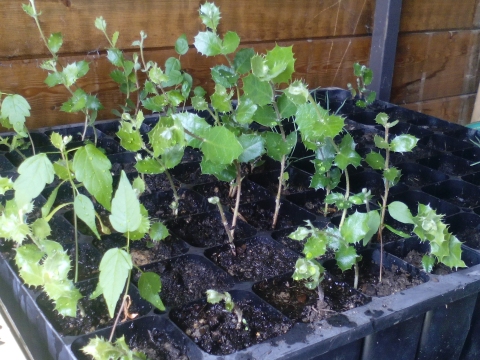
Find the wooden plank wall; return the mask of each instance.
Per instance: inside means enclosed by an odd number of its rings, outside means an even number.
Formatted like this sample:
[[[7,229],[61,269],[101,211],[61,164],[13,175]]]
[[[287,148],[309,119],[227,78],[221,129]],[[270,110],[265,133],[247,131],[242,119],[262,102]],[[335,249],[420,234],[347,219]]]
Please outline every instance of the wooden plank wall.
[[[296,58],[296,77],[305,79],[312,89],[319,86],[344,86],[353,80],[351,67],[355,61],[367,64],[369,57],[375,0],[325,0],[321,1],[305,0],[258,0],[254,2],[250,0],[216,0],[222,12],[220,33],[230,30],[238,32],[244,46],[253,46],[259,53],[274,47],[276,43],[283,45],[292,45]],[[198,17],[198,7],[204,1],[178,0],[144,0],[140,1],[124,0],[37,0],[37,10],[43,12],[40,20],[45,33],[62,32],[64,39],[60,61],[64,65],[70,62],[85,59],[91,62],[89,74],[79,83],[86,91],[97,94],[106,109],[99,114],[102,119],[112,118],[110,111],[123,101],[115,83],[108,77],[112,68],[106,60],[104,50],[108,42],[94,26],[95,17],[102,15],[106,19],[109,33],[116,30],[120,32],[119,46],[129,53],[133,52],[132,41],[139,38],[140,29],[147,33],[145,58],[162,64],[170,56],[174,55],[172,46],[179,35],[185,32],[191,44],[195,34],[203,27]],[[68,92],[61,87],[48,88],[43,82],[47,74],[39,66],[48,55],[33,21],[22,11],[19,0],[2,0],[0,11],[0,91],[20,94],[26,97],[32,107],[32,116],[28,119],[27,126],[34,128],[61,124],[83,122],[80,115],[62,113],[59,108],[68,97]],[[192,48],[186,56],[182,57],[182,64],[195,80],[195,85],[200,84],[211,88],[210,72],[211,60],[201,56]]]
[[[479,82],[480,12],[480,0],[403,0],[400,30],[397,49],[391,101],[411,109],[462,124],[469,124]]]

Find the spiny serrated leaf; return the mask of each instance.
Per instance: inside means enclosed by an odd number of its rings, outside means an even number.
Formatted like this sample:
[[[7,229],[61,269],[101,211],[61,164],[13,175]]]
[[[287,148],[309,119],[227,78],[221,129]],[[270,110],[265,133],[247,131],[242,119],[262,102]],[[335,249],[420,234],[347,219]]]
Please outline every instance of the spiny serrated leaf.
[[[347,242],[352,244],[357,243],[365,237],[369,231],[369,215],[365,213],[355,212],[355,213],[347,217],[343,225],[340,230],[342,236]]]
[[[379,170],[384,169],[385,165],[385,161],[384,157],[380,154],[376,152],[370,152],[366,157],[365,159],[372,169]]]
[[[110,172],[111,166],[111,162],[103,152],[98,149],[92,144],[88,144],[76,150],[73,161],[73,170],[78,181],[83,183],[85,187],[105,209],[110,210],[110,203],[112,195],[112,184],[113,180]]]
[[[265,57],[266,63],[270,69],[276,68],[281,64],[284,69],[279,75],[275,77],[272,81],[277,84],[284,83],[288,83],[291,79],[293,73],[295,69],[294,67],[295,61],[294,55],[292,50],[293,46],[283,47],[276,45],[272,50],[268,51]]]
[[[32,230],[32,233],[35,239],[45,240],[51,233],[51,228],[48,222],[43,218],[39,218],[34,221],[31,226]]]
[[[48,47],[51,52],[56,54],[59,50],[63,43],[63,39],[62,34],[58,32],[59,33],[52,33],[48,39]]]
[[[311,259],[316,258],[325,254],[327,249],[328,239],[325,233],[318,231],[311,236],[306,241],[303,251],[305,255],[306,259]]]
[[[214,3],[206,2],[200,6],[199,12],[200,18],[204,25],[209,28],[215,31],[217,27],[221,18],[219,9]]]
[[[94,206],[90,199],[86,196],[82,194],[78,194],[74,200],[74,206],[75,212],[79,219],[81,219],[92,231],[96,235],[99,240],[100,236],[97,229],[95,219],[95,211]]]
[[[167,149],[173,146],[178,145],[185,146],[185,136],[183,127],[181,122],[170,116],[162,116],[159,120],[155,126],[148,134],[149,139],[151,144],[153,148],[153,153],[156,158],[161,155],[167,151]]]
[[[161,311],[165,311],[165,308],[160,298],[159,293],[162,287],[160,276],[158,274],[151,272],[144,272],[139,278],[138,285],[140,296],[148,301],[158,309]]]
[[[218,55],[222,53],[222,41],[218,35],[210,31],[206,31],[204,32],[200,32],[195,36],[194,41],[194,45],[198,52],[199,52],[203,55],[210,56],[214,56]]]
[[[281,134],[272,132],[267,132],[262,134],[265,140],[265,146],[267,151],[267,155],[273,159],[277,161],[281,161],[282,157],[290,153],[296,143],[296,133],[290,133],[284,142]]]
[[[111,224],[116,231],[123,233],[132,232],[137,230],[141,224],[142,218],[140,210],[140,204],[132,187],[123,169],[120,176],[120,181],[114,197],[112,200],[112,211],[109,217]]]
[[[296,104],[289,99],[285,94],[280,95],[277,100],[277,104],[281,119],[285,119],[294,116],[296,113],[297,108]]]
[[[39,195],[44,188],[46,184],[50,184],[54,179],[54,169],[52,164],[45,153],[41,153],[28,158],[22,162],[17,171],[20,175],[15,181],[13,187],[15,191],[15,200],[19,208],[21,208]],[[35,182],[31,180],[35,178]]]
[[[298,227],[296,230],[288,235],[289,238],[294,240],[301,241],[311,234],[312,230],[306,227]]]
[[[355,167],[359,166],[362,158],[355,150],[355,144],[353,139],[350,134],[346,134],[343,138],[339,146],[339,152],[335,158],[335,165],[341,169],[341,170],[345,170],[348,165],[352,165]]]
[[[240,38],[236,32],[229,31],[224,35],[224,39],[223,39],[221,52],[223,55],[227,55],[234,52],[238,47],[240,43]]]
[[[302,105],[306,103],[309,96],[309,92],[307,87],[302,81],[296,80],[290,84],[288,88],[284,90],[284,93],[286,97],[296,105]]]
[[[120,139],[120,143],[123,148],[127,150],[136,152],[142,149],[143,143],[142,137],[139,130],[133,128],[131,124],[126,122],[122,122],[120,128],[116,134]]]
[[[277,119],[277,117],[275,111],[273,107],[269,105],[264,105],[266,106],[258,106],[253,116],[253,120],[261,125],[268,127],[274,127],[278,124]]]
[[[237,73],[242,74],[244,74],[250,71],[251,67],[250,59],[253,57],[255,53],[253,49],[251,48],[243,48],[245,49],[240,49],[236,54],[233,62],[233,66]]]
[[[217,111],[222,112],[228,112],[232,110],[231,99],[233,95],[232,91],[228,92],[223,85],[217,83],[215,86],[215,90],[214,94],[210,97],[212,105]]]
[[[330,113],[318,105],[313,103],[307,103],[297,107],[296,116],[296,122],[302,135],[302,138],[309,141],[316,142],[322,140],[326,137],[334,138],[336,136],[342,131],[344,124],[344,119],[340,116],[328,114]]]
[[[151,226],[149,234],[151,239],[154,241],[160,241],[168,237],[169,235],[169,231],[165,225],[161,222],[156,222],[151,225]]]
[[[265,151],[264,139],[260,135],[254,134],[243,134],[238,137],[238,140],[241,145],[243,149],[243,153],[239,156],[238,161],[246,163],[255,159],[261,156]]]
[[[223,127],[212,127],[214,128],[205,129],[202,133],[205,140],[200,146],[202,151],[205,156],[206,160],[216,164],[230,164],[242,154],[243,148],[233,133],[229,130]]]
[[[351,268],[357,261],[358,255],[356,252],[355,248],[351,246],[341,246],[335,254],[335,258],[337,263],[337,266],[343,271],[345,271]]]
[[[235,85],[239,78],[234,69],[230,67],[223,65],[217,65],[211,69],[212,78],[216,83],[221,85],[225,87],[225,88],[229,88]]]
[[[112,248],[105,253],[100,263],[100,273],[98,285],[101,289],[107,305],[110,317],[114,317],[115,308],[121,294],[125,287],[128,275],[133,266],[131,256],[124,250],[116,248]]]
[[[10,178],[6,177],[0,176],[0,195],[4,195],[6,191],[13,189],[13,183]]]
[[[247,75],[243,80],[244,87],[243,85],[244,96],[250,98],[256,105],[263,106],[271,103],[273,99],[273,91],[271,85],[267,82],[262,81],[252,74]]]
[[[423,269],[428,273],[431,273],[435,264],[436,260],[434,256],[426,255],[424,255],[421,260]]]
[[[188,146],[198,148],[202,142],[200,139],[204,130],[210,128],[210,125],[202,118],[195,114],[188,112],[183,112],[172,115],[173,118],[180,121],[183,127],[191,133],[198,136],[198,139],[185,133],[185,137]]]

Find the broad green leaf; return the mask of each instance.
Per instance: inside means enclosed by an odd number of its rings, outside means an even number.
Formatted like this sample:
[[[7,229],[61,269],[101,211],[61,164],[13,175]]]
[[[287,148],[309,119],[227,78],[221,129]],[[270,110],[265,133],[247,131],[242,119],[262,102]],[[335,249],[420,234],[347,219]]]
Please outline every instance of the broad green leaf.
[[[205,129],[202,133],[205,140],[200,147],[204,155],[206,160],[216,164],[230,164],[242,154],[243,149],[234,134],[229,130],[224,127],[212,127],[214,128]]]
[[[238,161],[246,163],[255,159],[261,156],[265,151],[264,139],[260,135],[254,134],[243,134],[238,137],[238,140],[241,145],[243,149],[243,153],[239,156]]]
[[[235,70],[230,67],[223,65],[217,65],[211,69],[212,78],[216,83],[221,85],[226,88],[229,88],[233,86],[237,83],[239,77],[236,73]]]
[[[391,167],[383,171],[383,175],[386,180],[390,182],[391,185],[395,185],[399,180],[401,176],[401,171],[397,168],[395,167]]]
[[[123,54],[121,50],[116,48],[112,48],[107,50],[107,58],[113,65],[117,67],[122,68],[124,64],[124,58]]]
[[[344,124],[344,119],[340,116],[328,114],[330,113],[318,105],[313,103],[307,103],[297,107],[296,118],[296,122],[302,135],[302,138],[314,142],[321,140],[326,137],[334,138],[336,136],[342,131]]]
[[[20,95],[16,94],[8,95],[3,99],[0,112],[2,118],[8,118],[10,124],[17,133],[22,134],[24,133],[25,116],[30,116],[30,106],[26,99]]]
[[[88,226],[97,237],[100,240],[100,235],[97,229],[95,219],[95,211],[94,206],[90,199],[86,195],[78,194],[74,200],[74,207],[76,215]]]
[[[385,161],[384,157],[380,154],[376,152],[370,152],[366,157],[365,159],[372,169],[379,170],[384,169],[385,165]]]
[[[125,122],[121,122],[121,126],[116,134],[120,139],[120,143],[123,148],[129,151],[137,152],[142,149],[143,144],[144,144],[140,133],[138,129],[134,129],[130,123]]]
[[[325,254],[327,249],[328,239],[324,232],[317,232],[308,238],[303,250],[303,252],[305,255],[306,259],[311,259],[316,258]]]
[[[61,72],[53,72],[55,73],[50,73],[44,81],[47,86],[52,87],[63,83],[63,77]]]
[[[350,134],[346,134],[343,138],[339,146],[339,152],[335,158],[335,165],[341,169],[341,170],[345,170],[348,165],[352,165],[355,167],[359,166],[362,159],[360,155],[355,151],[355,144],[353,139]]]
[[[71,169],[72,161],[69,161],[69,167],[68,169],[64,160],[59,160],[54,163],[53,164],[55,174],[62,180],[67,180],[69,179],[70,171],[69,169]]]
[[[45,255],[45,253],[39,249],[36,245],[32,244],[29,244],[18,247],[16,250],[15,262],[19,268],[19,273],[22,278],[28,285],[33,286],[42,286],[44,282],[42,274],[42,270],[39,262]]]
[[[236,170],[234,164],[217,164],[207,160],[203,158],[200,164],[202,172],[202,174],[207,174],[214,175],[218,180],[223,181],[230,182],[236,178]]]
[[[208,110],[208,104],[203,96],[193,96],[191,99],[193,108],[198,111]]]
[[[168,77],[163,71],[157,64],[154,64],[150,69],[148,73],[148,77],[154,84],[159,85],[164,82],[168,80]]]
[[[148,212],[142,203],[141,205],[140,203],[140,209],[141,219],[139,227],[135,231],[131,232],[124,233],[125,238],[126,237],[130,236],[131,241],[132,240],[139,240],[145,237],[145,235],[149,232],[150,228],[150,222]],[[134,188],[136,196],[137,194]]]
[[[250,64],[251,59],[255,54],[254,50],[251,48],[243,48],[245,49],[240,49],[236,54],[233,62],[233,66],[237,73],[242,74],[244,74],[250,71],[251,67],[251,62]]]
[[[413,216],[407,206],[403,203],[398,201],[394,201],[388,205],[388,211],[391,217],[396,220],[402,223],[410,224],[414,224],[413,217]]]
[[[267,82],[262,81],[252,74],[249,74],[247,77],[243,78],[243,85],[244,96],[250,98],[256,105],[263,106],[269,104],[273,101],[273,91],[271,85]]]
[[[289,238],[295,240],[300,241],[304,240],[308,235],[309,237],[312,231],[306,227],[298,227],[296,230],[288,235]]]
[[[405,134],[396,137],[391,141],[390,146],[391,151],[404,153],[402,152],[408,152],[412,150],[416,145],[419,139],[411,135]]]
[[[357,258],[359,257],[354,247],[350,246],[341,246],[335,254],[335,258],[337,263],[337,266],[343,271],[345,271],[352,268],[353,265],[357,262]]]
[[[46,184],[50,184],[54,179],[54,169],[52,164],[45,153],[41,153],[28,158],[22,162],[17,171],[20,175],[15,181],[13,187],[15,191],[15,201],[18,207],[21,208],[28,204],[42,192]],[[32,179],[36,179],[33,182]]]
[[[151,144],[153,148],[153,153],[156,158],[164,153],[170,148],[176,145],[185,146],[185,138],[184,129],[181,122],[170,116],[162,116],[159,120],[155,126],[148,134],[149,139]]]
[[[229,31],[224,35],[224,39],[223,39],[221,52],[223,55],[227,55],[234,52],[238,47],[240,43],[240,38],[236,32]]]
[[[173,146],[166,149],[161,158],[163,164],[167,169],[171,169],[173,168],[180,163],[182,159],[184,154],[185,146],[182,144],[178,144]]]
[[[376,123],[385,127],[387,126],[389,118],[387,114],[385,113],[380,113],[376,115],[375,121]]]
[[[425,272],[430,273],[432,271],[436,261],[435,257],[430,255],[424,255],[422,258],[422,266],[425,271]]]
[[[269,105],[264,105],[266,106],[258,106],[253,116],[253,120],[261,125],[268,127],[274,127],[278,124],[277,119],[277,117],[275,111],[273,107]]]
[[[115,230],[122,233],[133,232],[137,230],[141,224],[142,218],[140,210],[140,204],[132,187],[123,169],[120,176],[120,181],[114,197],[112,200],[111,214],[109,217],[111,224]]]
[[[103,18],[102,16],[98,17],[97,17],[94,24],[97,29],[101,31],[106,31],[106,26],[107,26],[106,22]]]
[[[284,90],[284,93],[287,98],[296,105],[302,105],[306,103],[309,96],[309,92],[307,87],[302,81],[298,80],[296,80],[290,84],[288,88]]]
[[[363,239],[363,245],[366,246],[373,236],[373,235],[377,233],[381,222],[380,215],[378,211],[370,211],[366,214],[368,215],[367,224],[368,230],[366,234]]]
[[[267,155],[273,159],[280,162],[283,156],[289,154],[292,150],[296,142],[296,133],[290,133],[284,142],[281,134],[271,132],[267,132],[262,134],[265,140],[265,146],[267,151]]]
[[[408,238],[412,236],[409,234],[396,229],[395,229],[387,224],[384,224],[384,225],[388,230],[397,235],[403,238]]]
[[[47,221],[43,218],[40,218],[35,220],[33,224],[31,225],[32,231],[32,233],[35,239],[45,240],[51,233],[51,228]]]
[[[213,56],[218,55],[222,53],[222,41],[218,35],[210,31],[200,32],[195,36],[194,41],[194,45],[198,52],[199,52],[203,55],[209,56]]]
[[[196,148],[200,147],[201,143],[202,134],[205,129],[209,129],[211,126],[202,118],[195,114],[187,112],[183,112],[172,115],[173,118],[180,121],[183,127],[191,133],[197,136],[198,138],[185,134],[185,138],[188,146],[194,147]]]
[[[277,104],[281,119],[285,119],[293,116],[296,114],[297,106],[284,94],[283,94],[277,98]]]
[[[148,110],[159,112],[163,111],[164,108],[167,104],[167,100],[165,96],[163,95],[158,95],[151,97],[147,98],[144,100],[142,100],[142,105]]]
[[[365,237],[369,231],[369,215],[365,213],[355,212],[355,213],[347,217],[343,225],[340,230],[342,236],[348,243],[353,244],[357,243]]]
[[[140,296],[148,301],[158,309],[161,311],[165,311],[165,308],[160,298],[159,294],[162,286],[160,277],[158,274],[151,272],[143,272],[139,279],[138,285]]]
[[[200,6],[199,15],[200,13],[200,18],[204,25],[208,28],[213,29],[211,30],[216,30],[217,27],[221,18],[219,9],[214,3],[206,2]]]
[[[216,110],[220,112],[228,112],[232,110],[231,99],[233,95],[232,91],[228,92],[225,87],[217,83],[215,86],[215,90],[214,94],[210,97],[212,104],[212,105],[215,109]]]
[[[295,61],[294,55],[292,50],[293,46],[287,47],[283,47],[276,45],[272,50],[268,51],[265,57],[266,63],[269,68],[272,69],[279,67],[280,63],[284,70],[280,74],[275,77],[272,81],[277,84],[290,82],[293,73],[295,69],[294,67]]]
[[[151,239],[154,241],[160,241],[168,237],[169,235],[169,231],[165,225],[161,222],[156,222],[151,225],[151,226],[149,234]]]
[[[63,43],[63,39],[62,34],[58,32],[59,33],[52,33],[48,39],[48,47],[51,52],[55,54],[58,52]]]
[[[85,187],[105,209],[110,210],[110,205],[112,194],[112,176],[110,172],[111,166],[111,162],[103,152],[98,149],[92,144],[88,144],[76,150],[73,161],[73,170],[78,181],[83,183]]]
[[[239,105],[236,109],[233,116],[234,116],[235,121],[243,125],[247,125],[253,122],[253,117],[257,109],[257,105],[254,104],[252,100],[248,98],[242,97],[240,100]]]
[[[110,317],[113,318],[116,305],[125,287],[129,272],[131,271],[133,265],[130,254],[129,254],[124,250],[117,248],[112,248],[105,253],[100,263],[100,273],[98,287],[100,287],[108,307]]]
[[[374,138],[374,142],[376,147],[380,149],[389,149],[389,145],[387,141],[382,137],[378,135],[375,135]]]
[[[189,47],[186,35],[184,34],[183,34],[176,40],[175,45],[175,50],[179,55],[183,55],[186,54],[189,48]]]

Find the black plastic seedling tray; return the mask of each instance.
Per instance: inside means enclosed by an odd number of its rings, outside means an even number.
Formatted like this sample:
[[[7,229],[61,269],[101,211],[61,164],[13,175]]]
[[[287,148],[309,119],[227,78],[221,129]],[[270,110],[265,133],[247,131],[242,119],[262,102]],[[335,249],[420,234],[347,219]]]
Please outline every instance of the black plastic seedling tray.
[[[199,163],[201,156],[195,149],[188,149],[182,163],[171,171],[175,183],[181,187],[182,205],[186,212],[175,218],[168,208],[172,195],[164,186],[162,175],[145,177],[150,193],[143,195],[151,216],[164,220],[172,235],[166,240],[165,249],[140,267],[160,273],[165,286],[161,295],[166,305],[166,312],[160,312],[145,305],[137,318],[121,323],[115,330],[115,337],[125,336],[128,344],[134,345],[145,338],[157,346],[148,356],[155,358],[164,341],[169,343],[171,358],[186,359],[366,359],[480,359],[480,242],[473,241],[471,234],[480,234],[480,198],[480,167],[471,165],[480,159],[480,151],[470,142],[477,134],[460,126],[376,100],[367,110],[356,107],[346,90],[325,88],[314,95],[322,105],[347,117],[347,128],[359,143],[359,150],[369,152],[373,144],[360,144],[366,135],[368,139],[380,131],[373,120],[378,112],[385,111],[395,120],[401,120],[391,135],[409,133],[420,138],[418,149],[411,155],[392,159],[402,171],[400,183],[392,189],[390,201],[401,200],[415,213],[418,202],[428,204],[446,216],[446,221],[464,244],[464,260],[469,267],[444,275],[427,274],[400,258],[414,248],[426,251],[415,238],[386,244],[383,263],[392,269],[402,269],[425,282],[385,297],[360,295],[364,300],[356,307],[335,314],[315,323],[305,323],[289,317],[269,302],[262,290],[278,282],[290,282],[294,263],[301,254],[301,244],[286,237],[307,218],[321,228],[339,222],[336,212],[325,214],[315,202],[321,203],[325,196],[325,191],[308,189],[313,167],[307,160],[298,161],[289,168],[291,191],[283,196],[279,224],[273,231],[266,220],[272,210],[278,169],[268,160],[244,180],[247,195],[240,207],[241,218],[236,229],[236,247],[259,253],[266,250],[281,254],[282,267],[272,260],[264,273],[256,273],[253,268],[244,273],[226,269],[230,249],[217,209],[206,200],[221,190],[223,185],[210,175],[201,175]],[[187,279],[181,279],[182,268],[212,276],[211,285],[219,290],[229,291],[236,300],[257,304],[267,314],[281,318],[289,332],[256,343],[227,355],[210,355],[183,331],[180,310],[185,307],[199,308],[205,306],[205,288],[189,288]],[[48,304],[39,290],[26,288],[17,274],[12,260],[14,248],[0,239],[0,295],[16,314],[24,337],[30,340],[31,350],[43,360],[47,351],[53,359],[87,359],[80,350],[94,335],[108,337],[111,330],[110,323],[74,336],[61,331],[48,309]],[[117,176],[123,168],[131,179],[135,176],[134,155],[122,150],[115,135],[118,123],[111,121],[97,124],[97,138],[110,149],[106,152],[113,164],[112,172]],[[124,239],[113,234],[96,241],[88,231],[80,226],[80,253],[88,254],[90,272],[82,273],[83,283],[94,284],[98,275],[95,268],[102,253],[112,246],[124,246]],[[354,192],[370,186],[383,187],[381,176],[376,172],[360,167],[352,171]],[[62,244],[73,252],[71,214],[67,207],[52,224],[55,236],[65,235]],[[79,125],[37,130],[32,136],[41,151],[50,149],[47,134],[55,130],[78,137]],[[0,151],[0,174],[14,178],[20,160],[2,147]],[[347,278],[333,266],[325,283],[350,290]],[[378,267],[380,251],[373,245],[363,253],[367,266]],[[167,293],[177,287],[184,287],[185,294],[181,303],[171,303]],[[141,254],[149,248],[140,241],[131,248]],[[143,129],[146,133],[155,123],[155,116],[147,120]],[[216,224],[216,230],[200,230],[204,223]],[[370,208],[375,208],[381,192],[372,190],[375,196]],[[304,150],[299,146],[293,156],[302,158]],[[332,256],[320,259],[328,269]],[[44,203],[49,189],[36,202]],[[132,294],[136,293],[134,272]],[[231,218],[230,208],[226,208],[227,218]],[[242,269],[242,263],[234,269]]]

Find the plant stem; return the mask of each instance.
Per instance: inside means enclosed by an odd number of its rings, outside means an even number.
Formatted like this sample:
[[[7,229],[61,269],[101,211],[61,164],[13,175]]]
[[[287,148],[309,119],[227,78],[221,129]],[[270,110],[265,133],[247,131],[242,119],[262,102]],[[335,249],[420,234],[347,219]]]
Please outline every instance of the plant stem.
[[[285,163],[286,157],[284,154],[281,161],[281,166],[279,178],[277,194],[275,200],[275,210],[273,218],[272,227],[272,229],[275,229],[278,218],[280,207],[280,201],[282,192],[283,184],[283,179],[285,167]]]
[[[226,219],[224,211],[223,212],[223,207],[220,201],[218,201],[217,204],[222,221],[222,223],[229,239],[231,249],[234,256],[236,256],[236,252],[234,244],[233,231],[229,228],[227,219]]]
[[[242,181],[241,170],[240,164],[236,160],[235,163],[237,176],[236,183],[236,200],[234,212],[232,221],[231,232],[232,238],[234,237],[234,233],[236,226],[238,215],[239,206],[241,197],[241,185]]]
[[[383,236],[382,236],[384,225],[386,210],[389,191],[390,183],[385,177],[384,180],[384,184],[385,190],[382,199],[381,217],[379,229],[377,235],[377,240],[380,244],[380,267],[379,282],[383,281],[382,280],[383,262]],[[384,170],[388,170],[389,168],[390,149],[387,146],[386,153]],[[388,145],[389,131],[389,127],[385,126],[385,141]]]
[[[176,216],[178,215],[178,211],[179,201],[180,199],[175,185],[171,176],[171,175],[167,169],[165,169],[165,175],[166,175],[172,189],[174,198],[175,206],[173,210],[173,215]]]
[[[354,280],[354,289],[356,289],[358,288],[359,274],[359,267],[358,262],[355,262],[354,267],[354,271],[355,275]]]
[[[35,153],[35,146],[33,140],[29,131],[27,131],[29,130],[25,128],[31,144],[32,150],[33,155],[35,155],[36,151]]]

